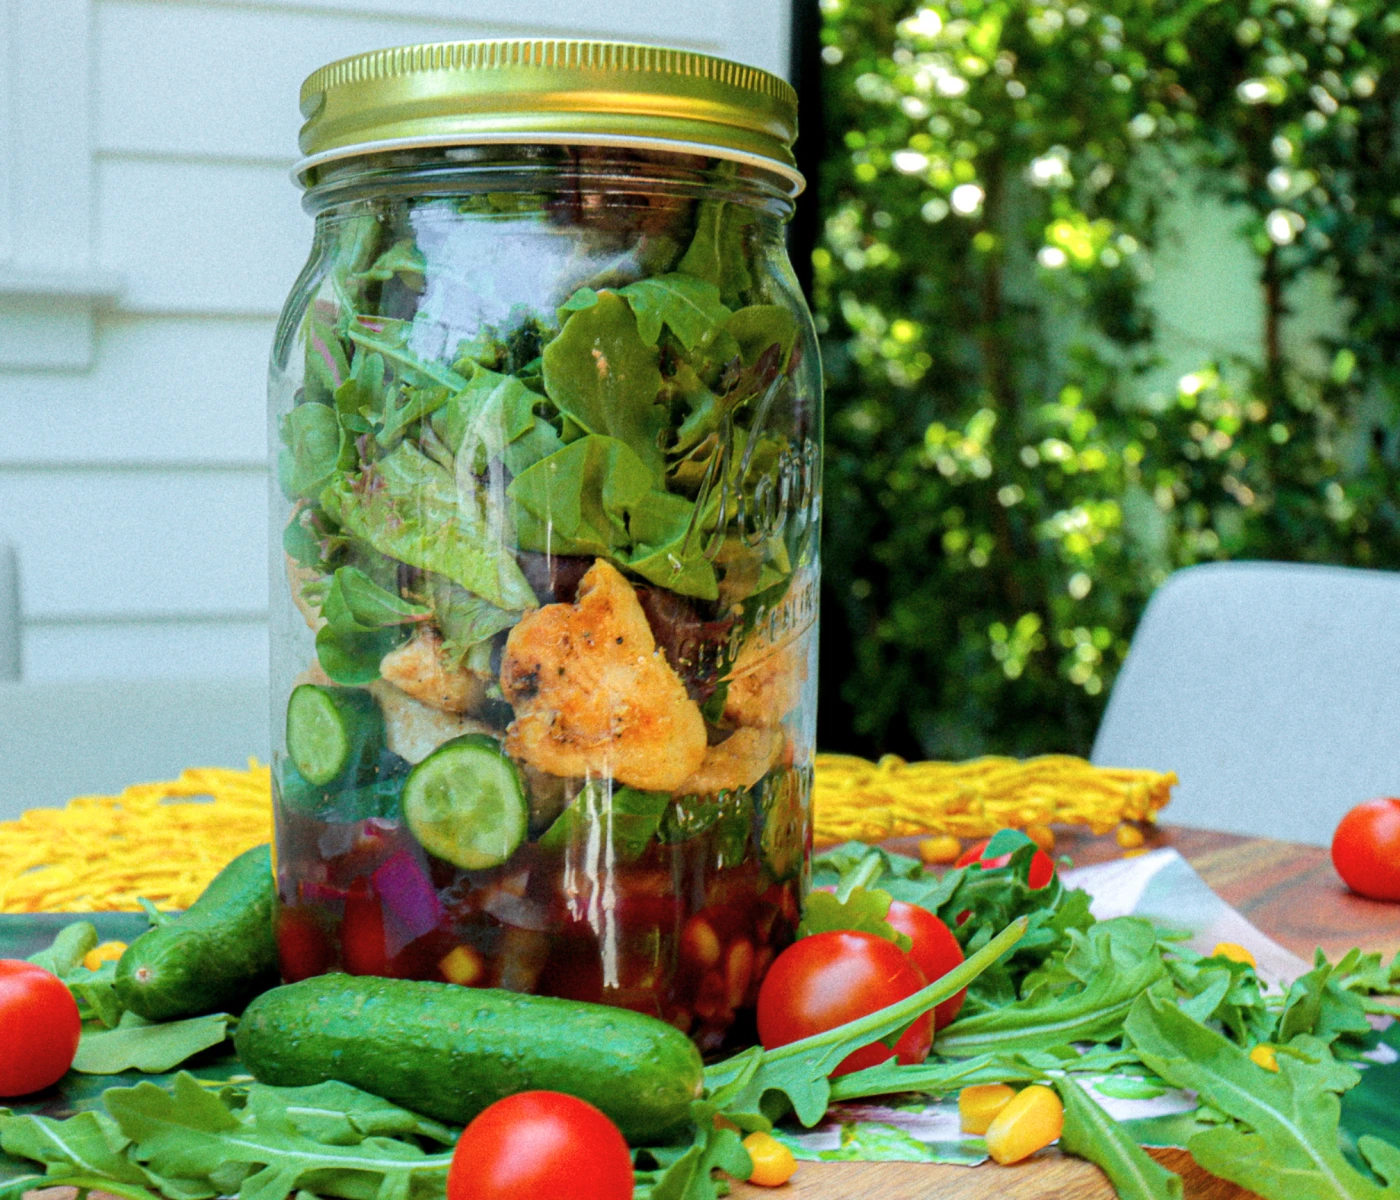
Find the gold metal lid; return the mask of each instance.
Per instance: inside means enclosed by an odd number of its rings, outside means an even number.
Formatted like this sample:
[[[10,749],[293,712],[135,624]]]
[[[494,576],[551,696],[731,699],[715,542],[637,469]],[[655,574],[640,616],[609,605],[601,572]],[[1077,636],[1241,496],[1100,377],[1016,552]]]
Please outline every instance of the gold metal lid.
[[[790,148],[796,136],[797,93],[785,81],[765,71],[712,56],[648,45],[576,40],[497,40],[413,45],[356,55],[321,67],[304,81],[299,104],[305,120],[298,142],[305,157],[294,170],[304,184],[313,169],[336,159],[387,150],[496,143],[592,145],[678,150],[758,165],[790,180],[796,192],[804,185]]]

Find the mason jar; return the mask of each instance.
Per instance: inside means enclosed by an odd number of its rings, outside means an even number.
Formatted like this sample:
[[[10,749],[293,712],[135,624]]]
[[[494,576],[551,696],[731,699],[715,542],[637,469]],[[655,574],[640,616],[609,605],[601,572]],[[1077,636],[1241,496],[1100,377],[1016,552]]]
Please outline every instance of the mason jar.
[[[749,1035],[757,989],[771,960],[794,935],[808,867],[815,700],[821,470],[821,375],[813,326],[785,252],[784,228],[802,181],[794,166],[795,96],[786,83],[759,70],[689,52],[599,42],[501,41],[414,46],[346,59],[316,71],[303,86],[300,180],[316,227],[309,259],[280,318],[270,375],[271,441],[275,450],[272,674],[279,946],[286,980],[333,970],[511,989],[625,1006],[672,1021],[709,1050]]]

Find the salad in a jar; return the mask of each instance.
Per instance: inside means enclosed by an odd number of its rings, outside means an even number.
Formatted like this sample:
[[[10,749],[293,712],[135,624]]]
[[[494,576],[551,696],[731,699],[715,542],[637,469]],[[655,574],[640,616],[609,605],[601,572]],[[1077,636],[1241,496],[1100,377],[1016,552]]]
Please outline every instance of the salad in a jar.
[[[662,188],[588,194],[586,172],[537,192],[421,194],[348,202],[319,216],[317,248],[280,335],[273,380],[287,599],[300,613],[273,655],[284,663],[285,741],[276,764],[281,970],[290,981],[328,970],[442,980],[611,1003],[658,1015],[715,1050],[744,1030],[767,966],[795,933],[809,849],[819,495],[820,381],[810,323],[781,255],[781,223],[760,206]],[[619,167],[620,151],[604,151],[597,169]]]

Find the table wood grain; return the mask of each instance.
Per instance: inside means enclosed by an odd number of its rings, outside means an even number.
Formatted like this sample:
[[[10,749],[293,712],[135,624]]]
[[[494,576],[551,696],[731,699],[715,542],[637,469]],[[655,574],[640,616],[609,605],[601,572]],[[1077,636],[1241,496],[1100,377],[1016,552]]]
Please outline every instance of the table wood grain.
[[[1365,900],[1348,892],[1334,872],[1326,849],[1165,825],[1149,832],[1145,849],[1174,846],[1223,899],[1267,935],[1308,961],[1318,946],[1334,958],[1355,945],[1392,955],[1400,951],[1400,906]],[[732,1194],[746,1198],[789,1196],[796,1200],[982,1200],[995,1196],[999,1200],[1114,1200],[1114,1191],[1098,1168],[1050,1149],[1015,1167],[890,1163],[802,1163],[795,1178],[779,1192],[740,1183]],[[1187,1200],[1256,1200],[1253,1194],[1201,1171],[1184,1151],[1151,1150],[1152,1155],[1183,1178]],[[1077,866],[1106,861],[1124,854],[1113,839],[1057,830],[1056,853],[1069,854]],[[892,849],[917,854],[917,839],[897,839],[886,844]]]

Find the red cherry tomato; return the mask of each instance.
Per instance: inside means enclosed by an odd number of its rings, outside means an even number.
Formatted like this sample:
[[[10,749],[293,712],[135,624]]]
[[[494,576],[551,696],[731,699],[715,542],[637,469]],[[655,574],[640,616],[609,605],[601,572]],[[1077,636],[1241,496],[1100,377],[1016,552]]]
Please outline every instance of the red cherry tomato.
[[[632,1200],[634,1181],[630,1153],[621,1132],[609,1118],[591,1104],[569,1095],[546,1090],[514,1094],[489,1106],[467,1126],[456,1145],[447,1181],[447,1200],[615,1200]]]
[[[315,916],[309,910],[286,907],[279,912],[277,927],[277,937],[282,978],[289,984],[327,972],[335,961],[332,948]]]
[[[989,859],[981,857],[989,845],[991,839],[983,839],[966,850],[955,862],[955,867],[965,867],[975,863],[986,869],[995,869],[1009,865],[1011,857],[1010,853]],[[1037,890],[1048,885],[1054,877],[1055,871],[1053,860],[1043,851],[1038,849],[1032,857],[1028,880],[1030,888]]]
[[[931,984],[964,962],[963,950],[950,930],[940,918],[922,907],[894,899],[885,919],[896,932],[904,934],[911,939],[910,957]],[[966,988],[934,1008],[934,1028],[936,1032],[951,1023],[959,1013],[966,996]]]
[[[365,880],[359,880],[351,887],[347,897],[340,931],[342,964],[347,974],[385,976],[391,974],[390,961],[387,948],[384,915],[379,901]]]
[[[897,945],[870,933],[837,930],[804,937],[783,951],[772,964],[759,990],[757,1012],[760,1041],[767,1050],[782,1046],[869,1014],[905,998],[926,986],[923,973]],[[841,1075],[886,1061],[893,1054],[901,1064],[922,1063],[931,1048],[933,1015],[930,1011],[913,1023],[892,1050],[878,1042],[855,1051],[839,1063],[832,1075]]]
[[[77,1051],[81,1028],[78,1007],[69,990],[55,975],[33,964],[17,960],[0,960],[0,1098],[18,1097],[50,1087],[67,1072]]]
[[[1377,900],[1400,901],[1400,797],[1373,800],[1354,807],[1343,817],[1333,836],[1331,854],[1335,868],[1349,888],[1360,895]]]

